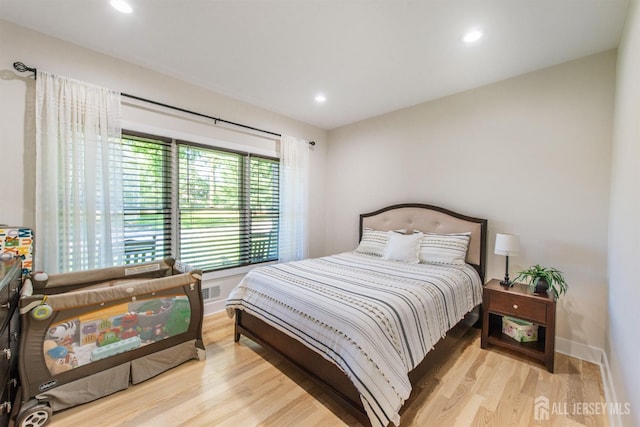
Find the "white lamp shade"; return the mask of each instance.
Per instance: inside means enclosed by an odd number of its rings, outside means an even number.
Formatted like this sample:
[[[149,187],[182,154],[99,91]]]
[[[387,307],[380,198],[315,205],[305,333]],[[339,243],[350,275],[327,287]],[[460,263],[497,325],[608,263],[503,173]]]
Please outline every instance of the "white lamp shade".
[[[515,254],[519,251],[520,245],[520,239],[518,235],[506,234],[502,234],[498,233],[496,235],[495,250],[495,254],[502,255],[510,256]]]

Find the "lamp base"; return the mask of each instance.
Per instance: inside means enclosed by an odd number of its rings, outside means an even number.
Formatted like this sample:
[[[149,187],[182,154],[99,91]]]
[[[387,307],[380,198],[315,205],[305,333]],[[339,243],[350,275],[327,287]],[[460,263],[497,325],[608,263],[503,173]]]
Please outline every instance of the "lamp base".
[[[512,286],[512,282],[510,281],[509,274],[509,257],[507,254],[506,258],[505,273],[504,281],[503,279],[500,283],[500,285],[507,287],[508,287]]]

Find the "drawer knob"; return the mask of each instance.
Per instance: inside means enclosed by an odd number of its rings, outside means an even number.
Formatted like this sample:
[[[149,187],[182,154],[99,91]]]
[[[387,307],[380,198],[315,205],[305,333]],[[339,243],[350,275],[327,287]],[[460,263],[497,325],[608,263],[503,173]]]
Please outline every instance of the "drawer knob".
[[[513,308],[516,309],[518,309],[518,305],[517,304],[513,304]]]

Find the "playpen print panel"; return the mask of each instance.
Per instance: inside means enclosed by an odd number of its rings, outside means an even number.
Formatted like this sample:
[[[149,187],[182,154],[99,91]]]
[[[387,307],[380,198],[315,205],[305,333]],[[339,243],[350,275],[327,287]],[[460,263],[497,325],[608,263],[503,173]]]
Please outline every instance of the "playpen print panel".
[[[139,300],[93,311],[51,325],[45,337],[42,348],[45,362],[51,376],[103,359],[166,339],[186,332],[189,328],[191,320],[191,309],[187,295],[176,296]]]

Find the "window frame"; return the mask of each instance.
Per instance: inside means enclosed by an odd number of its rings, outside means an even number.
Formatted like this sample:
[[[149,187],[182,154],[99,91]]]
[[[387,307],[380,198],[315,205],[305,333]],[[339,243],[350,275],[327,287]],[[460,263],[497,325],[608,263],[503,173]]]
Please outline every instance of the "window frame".
[[[129,138],[141,138],[170,145],[170,158],[162,164],[169,165],[169,179],[171,186],[169,197],[170,203],[169,231],[163,238],[168,238],[171,248],[170,254],[182,261],[181,233],[182,227],[180,220],[181,211],[179,194],[181,177],[179,152],[181,145],[198,149],[234,154],[242,157],[241,167],[238,175],[242,180],[241,188],[246,189],[238,199],[239,215],[247,216],[249,220],[243,222],[239,235],[240,239],[246,238],[248,247],[243,250],[247,255],[241,258],[240,262],[232,265],[216,267],[202,267],[193,262],[193,267],[200,268],[209,276],[221,277],[229,275],[229,270],[234,270],[232,274],[244,272],[258,264],[273,263],[278,262],[279,216],[279,207],[280,193],[279,188],[280,158],[246,150],[233,149],[205,143],[189,141],[183,137],[177,138],[163,136],[145,132],[122,129],[122,140]],[[252,238],[251,217],[251,196],[250,163],[253,158],[263,159],[277,163],[278,167],[275,172],[277,181],[276,191],[277,199],[275,242],[276,249],[275,257],[257,261],[253,261],[251,243]]]

